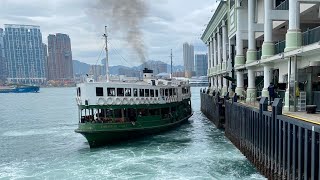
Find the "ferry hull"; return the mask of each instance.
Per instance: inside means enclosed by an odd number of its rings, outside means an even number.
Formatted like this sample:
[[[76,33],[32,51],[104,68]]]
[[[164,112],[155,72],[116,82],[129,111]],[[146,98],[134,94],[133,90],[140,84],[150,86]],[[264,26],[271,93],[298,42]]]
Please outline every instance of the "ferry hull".
[[[188,121],[188,119],[193,115],[191,114],[184,118],[175,122],[166,124],[165,125],[150,127],[144,127],[134,128],[134,125],[132,125],[132,128],[117,130],[109,130],[89,131],[85,131],[78,129],[74,131],[81,134],[87,139],[87,140],[91,148],[98,147],[110,144],[121,142],[121,140],[127,140],[140,137],[151,134],[156,134],[162,132],[167,131],[176,127]]]

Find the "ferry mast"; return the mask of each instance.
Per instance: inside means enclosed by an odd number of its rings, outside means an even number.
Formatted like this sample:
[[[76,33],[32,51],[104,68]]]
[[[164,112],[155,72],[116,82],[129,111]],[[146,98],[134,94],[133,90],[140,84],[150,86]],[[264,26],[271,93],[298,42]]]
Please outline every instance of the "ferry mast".
[[[105,44],[106,48],[105,46],[106,56],[106,68],[105,66],[106,70],[106,79],[108,83],[109,81],[109,67],[108,52],[108,37],[107,30],[107,26],[105,26],[105,34],[103,36],[105,39]]]

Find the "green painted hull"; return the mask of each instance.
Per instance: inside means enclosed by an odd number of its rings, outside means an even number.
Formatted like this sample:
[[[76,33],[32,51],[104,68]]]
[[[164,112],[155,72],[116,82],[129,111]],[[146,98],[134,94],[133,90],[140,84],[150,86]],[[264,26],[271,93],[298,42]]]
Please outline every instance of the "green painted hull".
[[[159,120],[159,119],[154,121],[151,119],[139,122],[138,120],[134,125],[131,123],[123,123],[119,124],[115,123],[109,124],[80,123],[79,128],[74,131],[81,134],[87,139],[87,140],[91,148],[119,142],[122,140],[126,140],[135,138],[140,137],[151,134],[155,134],[172,129],[188,121],[192,114],[191,114],[179,119],[172,118]]]

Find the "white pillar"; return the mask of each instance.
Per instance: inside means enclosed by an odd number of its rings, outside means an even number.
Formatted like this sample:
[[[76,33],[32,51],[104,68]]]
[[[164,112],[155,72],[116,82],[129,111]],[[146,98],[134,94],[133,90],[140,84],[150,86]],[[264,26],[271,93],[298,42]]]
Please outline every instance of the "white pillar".
[[[237,2],[236,15],[237,23],[236,40],[236,50],[235,63],[235,67],[242,65],[245,63],[245,59],[243,51],[243,40],[241,30],[241,25],[244,17],[243,16],[242,17],[243,13],[240,13],[243,11],[239,1],[235,1]]]
[[[256,101],[256,95],[255,78],[255,71],[251,68],[249,68],[248,71],[248,81],[247,96],[246,101],[248,102],[252,102]]]
[[[218,60],[217,58],[218,64],[218,71],[222,70],[221,69],[222,58],[221,53],[222,42],[221,33],[219,32],[219,28],[217,31],[217,42],[218,40],[217,44],[218,43],[217,47],[217,51],[218,57],[217,55]]]
[[[244,87],[243,72],[239,71],[235,72],[237,73],[237,77],[236,78],[237,82],[237,86],[235,90],[235,91],[237,94],[238,95],[242,96],[243,94]]]
[[[248,44],[247,59],[246,63],[250,63],[256,61],[257,59],[256,45],[255,34],[254,28],[255,20],[254,21],[255,13],[255,0],[248,0]]]
[[[288,30],[286,36],[286,46],[285,51],[288,51],[293,50],[302,46],[302,36],[300,28],[300,2],[299,4],[298,0],[289,0],[289,25]]]
[[[211,64],[211,68],[215,67],[214,66],[214,62],[213,58],[214,54],[214,49],[213,48],[214,44],[213,39],[215,38],[212,37],[210,38],[211,44],[210,48],[211,52],[211,57],[210,55],[211,60],[210,58]]]
[[[222,53],[223,51],[222,55],[223,53],[222,64],[222,69],[223,71],[226,70],[227,56],[227,44],[228,40],[227,31],[226,22],[224,19],[222,22]]]
[[[254,14],[255,6],[255,0],[248,0],[248,49],[253,50],[257,49],[256,48],[256,44],[255,37],[254,26],[253,28],[255,21],[254,23],[255,19],[254,21],[255,13]]]
[[[217,66],[217,35],[215,35],[215,38],[213,40],[213,53],[214,51],[213,55],[213,59],[214,63],[213,63],[216,68]]]
[[[267,42],[272,42],[272,32],[273,26],[271,16],[272,5],[272,1],[271,0],[268,0],[264,1],[264,16],[265,14],[264,20],[265,18],[264,23],[264,41]]]
[[[227,91],[228,93],[228,86],[227,79],[222,77],[224,79],[222,80],[223,82],[222,95],[224,96]]]
[[[210,39],[207,46],[208,46],[208,69],[210,69],[212,65],[211,64],[211,50],[212,42],[211,44]]]
[[[271,67],[266,64],[265,66],[264,64],[264,87],[262,91],[262,97],[268,97],[269,99],[269,95],[268,88],[270,84],[271,80]]]
[[[299,30],[300,28],[300,3],[299,5],[298,0],[289,0],[289,30]]]
[[[264,41],[262,47],[262,59],[269,57],[274,55],[274,44],[272,40],[273,21],[271,16],[273,0],[265,0],[264,3],[264,20]]]

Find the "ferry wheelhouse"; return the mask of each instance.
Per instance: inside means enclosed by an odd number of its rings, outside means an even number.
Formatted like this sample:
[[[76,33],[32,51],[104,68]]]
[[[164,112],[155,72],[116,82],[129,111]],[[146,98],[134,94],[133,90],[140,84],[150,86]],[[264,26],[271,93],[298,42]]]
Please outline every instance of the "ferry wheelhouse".
[[[192,114],[191,103],[190,99],[191,95],[189,83],[186,81],[181,81],[170,79],[156,79],[153,75],[153,71],[145,68],[143,71],[143,81],[95,82],[89,77],[86,82],[77,85],[77,102],[79,109],[79,126],[75,131],[82,134],[86,138],[89,143],[90,147],[100,146],[110,143],[117,142],[122,139],[128,139],[148,134],[152,134],[167,130],[187,121]]]

